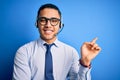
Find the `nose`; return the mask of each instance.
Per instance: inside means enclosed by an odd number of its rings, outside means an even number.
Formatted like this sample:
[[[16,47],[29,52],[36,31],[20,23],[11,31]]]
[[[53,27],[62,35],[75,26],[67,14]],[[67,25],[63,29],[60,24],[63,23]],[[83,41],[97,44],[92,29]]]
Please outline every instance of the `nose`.
[[[47,20],[46,22],[46,26],[49,27],[51,26],[50,20]]]

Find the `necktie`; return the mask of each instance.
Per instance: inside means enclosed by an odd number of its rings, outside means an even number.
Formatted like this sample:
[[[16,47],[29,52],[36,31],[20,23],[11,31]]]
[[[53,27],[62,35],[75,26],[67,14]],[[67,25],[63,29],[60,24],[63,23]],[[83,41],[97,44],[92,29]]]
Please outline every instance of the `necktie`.
[[[45,80],[54,80],[53,75],[53,67],[52,58],[51,51],[50,50],[52,45],[55,45],[53,44],[45,44],[47,51],[46,50],[45,61]]]

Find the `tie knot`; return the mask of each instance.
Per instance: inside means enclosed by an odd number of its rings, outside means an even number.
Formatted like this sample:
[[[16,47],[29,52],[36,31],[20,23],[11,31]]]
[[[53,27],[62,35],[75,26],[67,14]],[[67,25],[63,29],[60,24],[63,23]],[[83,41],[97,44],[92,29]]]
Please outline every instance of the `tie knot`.
[[[46,46],[47,50],[51,48],[54,44],[55,43],[49,44],[45,43],[44,45]]]

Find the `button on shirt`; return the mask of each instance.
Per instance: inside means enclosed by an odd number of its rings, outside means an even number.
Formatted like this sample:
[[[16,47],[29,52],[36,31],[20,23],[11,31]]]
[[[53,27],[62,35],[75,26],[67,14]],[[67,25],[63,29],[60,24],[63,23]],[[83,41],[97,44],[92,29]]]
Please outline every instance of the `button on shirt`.
[[[18,49],[15,56],[14,63],[13,80],[45,80],[45,71],[44,73],[45,67],[45,58],[46,48],[44,44],[45,43],[47,43],[44,41],[41,38],[39,39],[26,44]],[[53,60],[53,75],[55,80],[64,80],[68,79],[73,80],[91,80],[90,70],[92,69],[86,68],[84,67],[79,64],[79,56],[76,50],[72,47],[62,42],[61,42],[57,39],[56,39],[53,46],[51,48],[51,52]]]

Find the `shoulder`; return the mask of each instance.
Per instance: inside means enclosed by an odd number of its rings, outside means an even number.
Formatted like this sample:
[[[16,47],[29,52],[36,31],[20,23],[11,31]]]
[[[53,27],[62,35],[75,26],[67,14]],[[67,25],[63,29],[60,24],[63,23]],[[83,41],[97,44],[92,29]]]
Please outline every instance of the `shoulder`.
[[[63,42],[59,41],[60,46],[69,51],[72,51],[73,53],[77,53],[77,50],[72,46]]]
[[[72,60],[79,60],[79,56],[78,52],[75,48],[70,45],[63,42],[59,42],[59,43],[61,46],[62,50],[64,50],[66,55],[70,58],[72,58]]]
[[[19,59],[23,60],[28,59],[32,56],[34,52],[37,47],[37,44],[38,40],[34,40],[34,41],[29,42],[25,44],[18,48],[18,50],[17,50],[15,55],[15,59]]]
[[[59,41],[60,46],[72,49],[76,49],[75,48],[68,44],[63,42]]]
[[[21,46],[17,51],[28,51],[33,49],[37,44],[38,40],[33,40],[35,41],[31,41]]]

